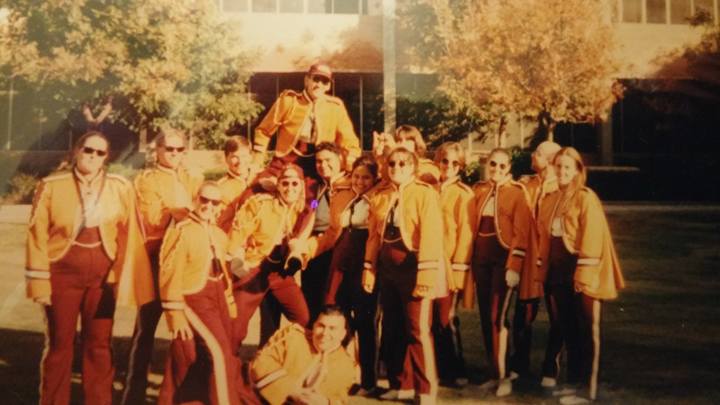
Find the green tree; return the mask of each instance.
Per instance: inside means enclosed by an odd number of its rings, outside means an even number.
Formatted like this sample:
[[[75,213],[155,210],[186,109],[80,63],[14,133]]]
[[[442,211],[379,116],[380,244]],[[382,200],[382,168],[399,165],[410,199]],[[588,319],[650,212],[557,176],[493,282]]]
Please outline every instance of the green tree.
[[[539,135],[551,137],[556,122],[595,122],[605,119],[612,105],[623,92],[615,79],[618,65],[613,56],[615,44],[610,19],[610,3],[606,1],[568,0],[515,0],[493,1],[459,0],[410,0],[401,14],[405,27],[411,38],[408,54],[412,60],[437,72],[441,80],[440,90],[458,106],[492,123],[488,130],[503,137],[510,114],[534,120],[547,132]],[[407,30],[422,25],[423,30]]]
[[[199,146],[216,147],[221,144],[225,133],[233,126],[245,123],[259,112],[261,106],[251,98],[246,85],[250,75],[251,56],[239,46],[240,42],[231,26],[220,18],[214,0],[45,0],[14,0],[0,2],[0,8],[4,8],[4,16],[0,18],[0,79],[6,88],[13,84],[24,83],[53,97],[64,110],[81,109],[86,119],[93,125],[106,120],[123,123],[136,132],[152,134],[167,125],[186,130]]]

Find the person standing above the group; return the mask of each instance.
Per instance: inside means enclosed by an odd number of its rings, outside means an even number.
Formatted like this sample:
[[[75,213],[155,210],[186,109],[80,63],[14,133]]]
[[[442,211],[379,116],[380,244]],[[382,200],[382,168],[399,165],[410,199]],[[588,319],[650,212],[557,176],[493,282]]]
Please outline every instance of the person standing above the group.
[[[427,147],[423,139],[421,132],[415,126],[409,125],[401,125],[396,130],[394,135],[374,132],[373,145],[373,151],[380,167],[383,180],[387,180],[387,174],[385,164],[387,158],[387,154],[396,147],[401,146],[416,154],[418,158],[418,171],[417,178],[429,184],[433,185],[438,184],[440,175],[438,167],[429,159],[425,158]]]
[[[250,367],[250,379],[258,396],[271,405],[292,404],[343,404],[347,402],[348,392],[355,377],[355,366],[353,357],[347,352],[344,346],[348,339],[348,328],[346,318],[338,307],[326,307],[321,310],[311,329],[307,330],[297,324],[291,324],[276,332],[269,341],[257,354]]]
[[[304,79],[304,90],[300,92],[286,90],[282,92],[255,130],[253,149],[258,164],[262,165],[269,142],[277,131],[277,138],[274,156],[268,168],[258,175],[259,182],[268,188],[267,184],[274,184],[282,168],[288,163],[295,163],[303,169],[309,187],[313,181],[320,181],[315,166],[315,158],[316,146],[323,142],[335,143],[342,151],[343,168],[350,168],[353,162],[361,153],[358,139],[344,104],[339,98],[326,94],[331,90],[333,72],[327,64],[319,62],[310,67]],[[309,192],[307,198],[313,199]]]
[[[236,277],[234,293],[239,315],[233,322],[233,349],[236,353],[247,334],[248,323],[268,291],[276,298],[288,320],[304,327],[309,323],[309,314],[307,305],[300,288],[293,277],[285,271],[291,245],[297,234],[297,221],[305,206],[304,191],[304,181],[301,167],[289,163],[280,173],[276,192],[272,194],[263,193],[254,195],[243,204],[236,214],[230,236],[228,255],[231,259],[231,270]]]
[[[375,391],[377,381],[376,370],[376,326],[375,321],[377,305],[377,289],[370,295],[362,289],[361,279],[368,235],[368,220],[370,212],[370,190],[377,182],[378,166],[372,157],[362,156],[354,162],[351,174],[351,188],[340,190],[332,199],[330,206],[330,221],[328,229],[322,234],[311,238],[308,243],[309,256],[314,257],[325,252],[332,251],[328,286],[324,296],[324,305],[338,305],[350,318],[351,330],[357,331],[361,372],[361,386],[355,395],[369,395]]]
[[[383,395],[384,398],[400,398],[414,387],[417,398],[421,403],[434,402],[437,390],[437,377],[431,331],[432,299],[437,293],[438,285],[445,277],[440,272],[440,263],[443,259],[442,244],[437,242],[443,231],[443,226],[438,193],[432,186],[416,179],[418,164],[417,156],[404,147],[397,147],[386,157],[389,182],[379,187],[372,199],[368,227],[368,237],[362,281],[364,291],[372,293],[375,286],[375,278],[379,277],[381,304],[383,315],[383,335],[393,334],[384,341],[385,349],[392,352],[385,355],[391,391]],[[402,387],[400,382],[405,382],[413,386]]]
[[[317,187],[314,193],[316,197],[310,203],[314,213],[311,236],[317,236],[328,231],[331,221],[331,205],[337,194],[342,191],[351,189],[350,180],[342,169],[342,151],[336,144],[324,142],[318,145],[316,155],[316,170],[322,181]],[[329,270],[332,253],[332,248],[328,248],[308,262],[306,269],[301,273],[302,281],[301,286],[310,311],[310,317],[314,319],[323,305],[324,298],[327,292]]]
[[[224,146],[224,154],[227,166],[227,173],[221,178],[217,182],[222,194],[223,207],[216,222],[220,228],[227,233],[231,228],[235,213],[239,207],[242,194],[246,190],[251,179],[252,163],[252,158],[249,144],[246,139],[238,136],[233,136],[227,140]]]
[[[586,170],[579,153],[571,146],[560,150],[555,157],[554,164],[560,189],[545,196],[541,202],[537,221],[540,240],[539,249],[539,265],[535,279],[544,280],[546,298],[551,325],[561,331],[566,345],[568,366],[567,381],[570,385],[579,385],[578,395],[569,395],[561,398],[561,403],[583,403],[596,398],[599,366],[601,301],[616,298],[620,289],[624,288],[624,280],[615,251],[609,227],[600,200],[594,192],[585,186]]]
[[[239,405],[241,401],[237,386],[238,358],[234,356],[231,344],[231,317],[236,317],[236,308],[232,293],[232,283],[224,260],[227,247],[227,235],[215,224],[222,200],[221,190],[215,183],[206,182],[201,187],[194,203],[194,210],[183,220],[165,234],[160,254],[160,267],[159,282],[160,298],[173,339],[158,400],[158,404],[176,404],[191,403]]]
[[[536,266],[537,256],[537,243],[538,239],[536,228],[533,224],[529,229],[530,240],[519,283],[513,323],[513,335],[514,349],[511,359],[511,369],[510,378],[514,379],[520,376],[527,376],[529,372],[530,354],[532,343],[532,324],[537,316],[540,300],[543,296],[542,283],[534,279],[530,274],[535,270],[531,267]],[[554,157],[561,147],[557,143],[550,141],[543,141],[531,155],[532,168],[536,174],[523,176],[518,180],[525,188],[529,206],[533,217],[536,217],[539,203],[545,195],[557,190],[557,181],[552,163]],[[542,386],[549,388],[554,386],[557,372],[556,359],[562,349],[562,342],[559,331],[551,328],[548,338],[548,352],[543,367],[543,375]]]
[[[450,290],[449,294],[434,300],[434,315],[433,328],[438,365],[438,371],[441,381],[453,386],[461,386],[467,384],[467,375],[461,349],[459,326],[459,318],[455,315],[458,293],[464,289],[469,271],[473,240],[469,214],[473,197],[472,189],[460,181],[459,174],[465,165],[465,153],[459,143],[447,142],[440,146],[435,155],[435,162],[440,170],[440,182],[439,187],[444,229],[443,247],[445,255],[445,264]]]
[[[484,386],[490,388],[497,387],[496,396],[509,395],[512,391],[512,382],[506,378],[506,358],[508,354],[508,346],[507,313],[513,290],[518,284],[528,244],[528,231],[533,224],[523,185],[512,180],[510,155],[506,150],[498,148],[491,151],[486,164],[486,180],[478,183],[473,187],[474,197],[471,213],[471,221],[475,238],[472,263],[472,268],[476,286],[483,336],[491,372],[491,379]]]
[[[149,262],[143,246],[143,238],[137,222],[135,200],[132,184],[120,176],[106,173],[104,166],[109,157],[109,142],[102,133],[91,131],[80,137],[72,151],[72,164],[69,172],[49,176],[40,181],[35,193],[28,230],[26,265],[27,296],[43,306],[46,318],[46,348],[41,364],[40,404],[69,404],[75,336],[78,316],[81,320],[82,364],[82,385],[84,402],[91,404],[110,404],[112,400],[112,386],[114,374],[111,349],[111,336],[116,302],[141,305],[155,299]]]
[[[162,240],[167,230],[176,223],[185,219],[193,209],[192,202],[203,180],[201,177],[191,175],[182,164],[187,145],[187,139],[183,133],[175,130],[165,129],[158,136],[156,143],[157,162],[154,168],[146,169],[135,178],[135,184],[141,220],[145,233],[145,247],[151,262],[156,290],[159,267],[159,253]],[[128,373],[121,403],[125,405],[132,405],[144,402],[146,393],[148,368],[152,357],[155,331],[163,310],[158,299],[141,307],[138,312],[130,351]]]

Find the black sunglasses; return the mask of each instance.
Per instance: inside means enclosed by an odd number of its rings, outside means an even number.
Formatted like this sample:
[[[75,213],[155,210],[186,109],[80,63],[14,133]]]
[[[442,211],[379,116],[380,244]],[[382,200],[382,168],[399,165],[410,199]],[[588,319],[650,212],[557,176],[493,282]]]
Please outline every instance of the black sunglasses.
[[[324,76],[318,75],[314,75],[310,78],[315,82],[320,83],[327,85],[332,81],[328,78]]]
[[[218,206],[221,202],[220,200],[212,199],[200,195],[199,198],[200,203],[204,205],[205,204],[211,203],[214,206]]]
[[[185,151],[185,147],[179,147],[163,146],[163,147],[166,151],[171,153],[176,151],[180,153],[182,153]]]
[[[289,187],[291,186],[296,187],[301,183],[297,180],[291,180],[293,181],[287,180],[282,180],[280,183],[281,186],[285,187]]]
[[[393,168],[396,166],[403,168],[407,165],[409,165],[409,162],[405,160],[391,160],[389,161],[388,162],[388,166],[392,168]]]
[[[504,163],[499,163],[495,161],[491,160],[489,163],[491,167],[499,167],[499,169],[504,170],[508,167],[508,165]]]
[[[94,153],[97,157],[102,157],[106,156],[108,152],[105,150],[96,149],[94,148],[86,146],[82,148],[82,152],[89,155]]]
[[[441,161],[441,163],[448,166],[452,165],[454,167],[460,167],[460,162],[456,160],[450,161],[449,159],[445,158],[444,157]]]

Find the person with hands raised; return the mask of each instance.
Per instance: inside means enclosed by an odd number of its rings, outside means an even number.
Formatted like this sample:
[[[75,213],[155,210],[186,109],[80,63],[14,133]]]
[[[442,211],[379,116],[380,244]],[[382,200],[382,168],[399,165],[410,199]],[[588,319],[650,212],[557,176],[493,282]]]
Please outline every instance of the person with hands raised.
[[[596,194],[586,186],[586,169],[578,151],[571,147],[565,147],[558,152],[553,161],[559,189],[546,195],[540,203],[537,224],[539,236],[539,252],[538,265],[531,277],[544,282],[546,299],[550,321],[553,327],[561,331],[567,352],[567,383],[571,386],[569,390],[562,390],[569,394],[560,398],[560,402],[570,404],[587,402],[596,398],[598,381],[600,342],[600,318],[602,301],[616,298],[620,289],[625,285],[606,218],[600,201]]]
[[[507,314],[512,294],[518,283],[529,240],[529,230],[532,225],[532,218],[523,186],[513,180],[510,173],[511,163],[510,154],[504,149],[498,148],[491,151],[486,163],[485,181],[478,182],[473,188],[474,198],[471,207],[471,223],[473,227],[474,243],[472,269],[476,286],[483,336],[491,371],[490,380],[484,384],[486,388],[496,389],[496,396],[509,395],[512,391],[512,383],[507,376],[506,358],[509,353],[508,342]]]
[[[194,203],[194,210],[165,234],[160,254],[159,292],[169,329],[173,338],[158,401],[161,405],[191,403],[240,405],[242,398],[237,386],[238,358],[233,354],[231,318],[236,316],[237,311],[232,292],[231,278],[224,259],[227,246],[227,236],[215,223],[221,208],[222,192],[215,182],[206,182],[201,187]]]
[[[438,243],[438,237],[444,232],[438,194],[432,186],[417,179],[418,159],[414,153],[403,147],[398,147],[391,151],[387,158],[388,182],[378,187],[371,200],[364,268],[361,281],[366,293],[373,293],[376,277],[380,284],[381,307],[383,311],[383,333],[386,337],[383,342],[386,352],[385,356],[391,390],[382,396],[396,399],[414,389],[420,403],[434,402],[437,389],[436,369],[431,332],[432,299],[436,296],[439,281],[446,275],[439,273],[443,258],[442,243]],[[401,381],[413,385],[408,387],[401,386]],[[410,373],[408,378],[403,378],[402,373]]]

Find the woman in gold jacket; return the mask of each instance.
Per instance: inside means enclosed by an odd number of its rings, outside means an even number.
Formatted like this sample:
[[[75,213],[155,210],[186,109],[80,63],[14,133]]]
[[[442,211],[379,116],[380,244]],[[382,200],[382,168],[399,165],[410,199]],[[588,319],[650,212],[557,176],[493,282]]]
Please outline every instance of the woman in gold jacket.
[[[475,238],[472,264],[473,274],[476,284],[481,323],[488,361],[492,368],[491,379],[485,387],[492,388],[497,387],[496,395],[501,396],[509,395],[512,391],[511,381],[506,378],[508,347],[507,313],[513,290],[518,284],[528,245],[528,232],[532,224],[530,211],[523,186],[512,180],[510,155],[505,149],[496,149],[490,152],[486,166],[486,181],[479,182],[474,187],[474,198],[471,211],[471,221]]]
[[[362,283],[366,292],[371,293],[374,287],[376,274],[380,279],[381,308],[384,314],[383,322],[384,350],[392,350],[386,358],[391,390],[384,398],[399,398],[403,392],[409,392],[413,387],[420,402],[435,401],[437,381],[431,332],[432,299],[437,295],[437,289],[445,283],[445,274],[440,270],[443,258],[442,243],[437,241],[443,230],[443,226],[438,194],[434,187],[417,179],[418,160],[414,153],[403,147],[398,147],[388,154],[387,165],[389,182],[379,187],[371,200],[371,210]],[[410,373],[411,377],[401,379],[401,373]],[[401,382],[413,383],[411,387],[400,386]]]
[[[108,404],[112,398],[113,367],[111,349],[112,324],[116,303],[132,303],[140,305],[153,300],[154,294],[148,258],[143,247],[143,239],[139,228],[132,184],[120,176],[108,174],[103,170],[109,154],[109,143],[104,135],[98,132],[89,132],[78,139],[72,153],[73,163],[69,172],[48,176],[40,182],[35,193],[28,233],[26,271],[28,297],[43,305],[47,321],[47,345],[41,364],[40,404],[68,404],[70,400],[71,375],[77,320],[80,316],[83,355],[82,380],[84,398],[87,403]]]
[[[600,348],[600,314],[602,301],[617,298],[618,290],[624,287],[624,281],[615,251],[608,224],[599,198],[586,185],[586,169],[578,152],[572,147],[560,149],[554,160],[555,170],[558,180],[559,190],[549,194],[541,201],[537,223],[539,238],[539,266],[533,278],[544,283],[547,304],[550,320],[563,333],[568,355],[568,384],[581,386],[583,392],[560,399],[564,403],[579,403],[596,398],[599,354]]]
[[[438,365],[438,372],[441,382],[453,386],[461,386],[467,384],[467,376],[459,338],[459,319],[455,314],[458,295],[464,289],[470,266],[471,253],[473,241],[471,224],[469,218],[471,203],[473,199],[473,191],[460,180],[459,174],[465,165],[465,152],[457,142],[445,142],[435,153],[435,163],[440,170],[440,181],[439,188],[444,230],[443,246],[445,257],[445,267],[448,280],[449,291],[447,295],[439,297],[434,300],[433,328]]]
[[[227,247],[227,236],[215,223],[222,200],[222,193],[216,183],[208,182],[201,186],[192,211],[187,218],[168,230],[163,241],[160,254],[159,290],[162,304],[173,340],[158,401],[159,404],[175,404],[190,403],[200,398],[203,404],[240,404],[240,399],[236,385],[238,365],[231,343],[232,326],[231,321],[237,314],[232,292],[232,283],[224,260]]]

